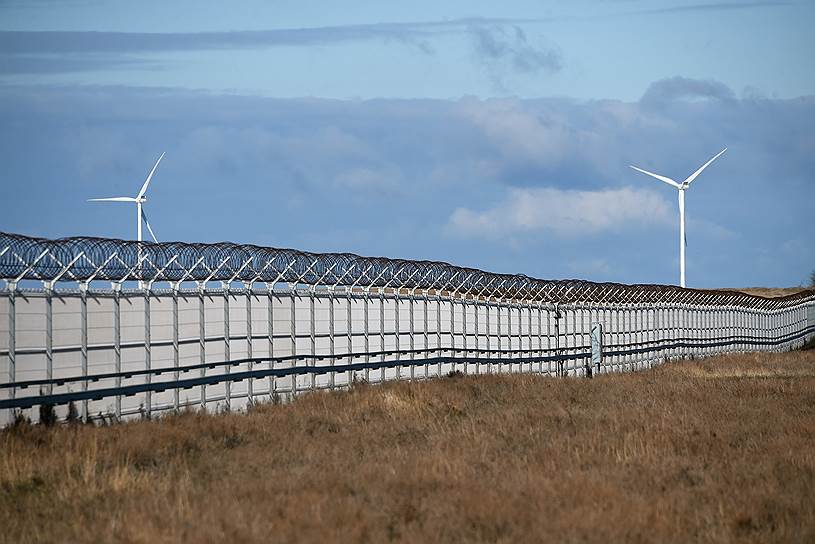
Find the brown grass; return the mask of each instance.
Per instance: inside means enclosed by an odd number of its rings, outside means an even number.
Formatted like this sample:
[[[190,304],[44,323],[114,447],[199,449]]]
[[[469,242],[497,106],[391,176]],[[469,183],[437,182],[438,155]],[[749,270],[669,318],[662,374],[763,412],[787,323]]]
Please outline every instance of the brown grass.
[[[777,355],[751,355],[669,364],[647,372],[585,379],[553,379],[524,375],[450,378],[421,383],[358,387],[349,392],[310,394],[289,405],[261,407],[248,414],[212,415],[188,414],[103,428],[26,428],[0,434],[0,540],[10,542],[381,542],[388,541],[511,542],[524,541],[609,542],[815,542],[815,351]]]
[[[811,287],[791,287],[779,288],[757,287],[753,287],[751,288],[725,288],[719,290],[730,291],[736,291],[748,294],[770,298],[790,296],[813,288]]]

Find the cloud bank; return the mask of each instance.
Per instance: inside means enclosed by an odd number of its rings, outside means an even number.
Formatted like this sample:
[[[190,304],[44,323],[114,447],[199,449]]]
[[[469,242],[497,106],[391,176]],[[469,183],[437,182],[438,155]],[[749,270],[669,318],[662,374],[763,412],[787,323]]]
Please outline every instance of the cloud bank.
[[[690,278],[703,278],[708,286],[790,283],[812,268],[811,253],[782,251],[781,247],[798,247],[815,238],[815,224],[810,220],[815,166],[815,96],[787,100],[741,98],[717,83],[677,79],[655,82],[639,102],[551,99],[369,100],[275,99],[174,90],[115,87],[0,87],[0,154],[14,197],[0,200],[1,229],[48,236],[84,234],[132,237],[132,223],[115,206],[88,208],[84,198],[107,194],[132,194],[159,153],[168,151],[151,189],[150,221],[161,239],[241,242],[409,258],[432,258],[494,270],[552,277],[571,275],[617,281],[675,281],[676,229],[675,190],[628,169],[630,163],[681,180],[725,145],[730,151],[704,172],[687,196]]]
[[[87,31],[0,31],[0,74],[63,73],[96,70],[106,67],[138,67],[139,61],[136,55],[189,51],[231,50],[338,45],[369,41],[395,42],[414,47],[422,53],[433,54],[436,50],[434,43],[439,37],[447,35],[471,35],[475,57],[493,72],[504,69],[520,73],[560,70],[561,64],[560,55],[554,46],[531,45],[519,24],[539,23],[540,19],[518,18],[461,18],[447,20],[416,22],[390,22],[302,28],[287,28],[253,31],[174,33],[111,32]]]
[[[673,77],[654,82],[647,90],[640,101],[643,105],[661,105],[682,100],[692,101],[705,99],[726,101],[735,99],[735,94],[729,87],[722,83],[714,80],[701,80],[682,77]]]
[[[0,75],[46,75],[117,69],[137,69],[152,68],[160,62],[155,58],[168,53],[201,51],[263,49],[279,47],[303,47],[339,45],[374,41],[407,45],[424,54],[439,53],[438,37],[454,35],[465,36],[470,43],[476,62],[482,65],[496,86],[501,87],[508,74],[555,73],[563,67],[563,56],[558,46],[527,37],[531,29],[540,29],[547,24],[660,15],[677,12],[700,12],[779,8],[793,4],[789,2],[756,1],[752,2],[717,2],[658,8],[624,10],[580,16],[569,15],[540,17],[469,17],[422,21],[380,22],[313,27],[205,32],[145,32],[0,30]],[[45,3],[0,2],[0,20],[4,9],[30,8],[41,10]]]
[[[493,207],[483,211],[474,211],[467,208],[457,208],[452,214],[448,223],[448,229],[457,235],[490,239],[506,237],[521,233],[550,235],[572,238],[595,234],[630,226],[665,225],[669,220],[670,213],[667,201],[652,191],[627,187],[594,191],[565,190],[551,187],[540,188],[510,189],[505,199]]]

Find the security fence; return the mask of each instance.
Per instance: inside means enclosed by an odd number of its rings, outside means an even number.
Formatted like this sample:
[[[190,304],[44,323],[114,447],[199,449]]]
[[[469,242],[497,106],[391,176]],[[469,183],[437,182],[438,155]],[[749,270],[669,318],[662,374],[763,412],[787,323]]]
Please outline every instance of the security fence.
[[[815,290],[773,300],[733,291],[694,290],[662,285],[625,285],[574,280],[544,281],[521,275],[502,275],[436,262],[363,257],[351,254],[324,254],[233,244],[142,243],[98,238],[42,239],[0,232],[0,276],[6,283],[0,302],[0,426],[18,409],[36,420],[38,405],[53,405],[63,417],[71,402],[83,417],[123,417],[194,406],[210,409],[236,409],[251,403],[288,398],[303,391],[347,386],[356,381],[414,380],[450,374],[531,372],[557,376],[577,376],[641,369],[671,359],[739,351],[784,351],[800,346],[815,334]]]

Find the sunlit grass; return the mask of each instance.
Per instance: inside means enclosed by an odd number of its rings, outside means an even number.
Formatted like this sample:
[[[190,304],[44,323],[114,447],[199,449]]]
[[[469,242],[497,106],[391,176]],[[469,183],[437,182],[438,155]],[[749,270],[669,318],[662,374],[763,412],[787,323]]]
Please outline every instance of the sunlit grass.
[[[24,427],[0,435],[0,540],[11,542],[224,542],[475,541],[806,542],[815,537],[815,351],[781,354],[751,354],[668,364],[650,371],[582,379],[554,379],[528,375],[457,377],[414,383],[401,382],[376,386],[356,385],[351,391],[308,394],[290,404],[261,406],[246,414],[207,415],[192,413],[111,426]]]

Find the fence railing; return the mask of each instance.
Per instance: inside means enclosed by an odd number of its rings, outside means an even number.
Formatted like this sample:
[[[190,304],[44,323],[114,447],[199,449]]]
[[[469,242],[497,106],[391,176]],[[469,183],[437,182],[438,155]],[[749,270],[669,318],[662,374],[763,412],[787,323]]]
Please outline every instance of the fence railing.
[[[669,359],[737,351],[793,349],[815,334],[815,292],[807,291],[788,297],[770,299],[737,292],[684,289],[672,286],[601,284],[577,280],[545,281],[518,275],[501,275],[435,262],[367,258],[349,254],[318,254],[231,244],[142,243],[90,238],[50,240],[0,233],[0,278],[7,283],[0,295],[0,409],[6,422],[14,410],[27,410],[35,420],[37,405],[56,405],[63,414],[67,403],[76,403],[83,417],[123,417],[191,406],[236,408],[313,389],[343,387],[360,380],[423,379],[459,371],[464,373],[535,372],[558,376],[636,370]],[[592,323],[602,324],[602,358],[592,363],[590,335]]]

